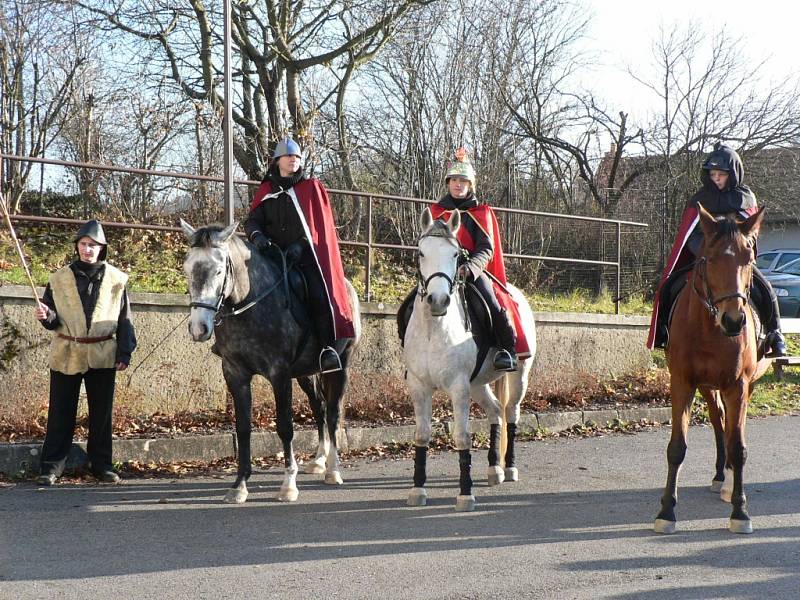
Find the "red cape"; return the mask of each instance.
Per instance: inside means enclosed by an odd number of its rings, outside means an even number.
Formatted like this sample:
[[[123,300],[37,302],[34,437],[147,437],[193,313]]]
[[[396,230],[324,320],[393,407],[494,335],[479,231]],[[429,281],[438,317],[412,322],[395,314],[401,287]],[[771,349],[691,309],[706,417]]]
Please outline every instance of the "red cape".
[[[699,211],[695,203],[686,207],[682,215],[677,234],[658,285],[658,289],[654,300],[647,343],[647,347],[652,350],[654,345],[662,286],[671,273],[689,264],[695,258],[685,245],[699,221]],[[751,215],[757,212],[759,206],[755,205],[752,209],[747,209],[747,213]]]
[[[517,336],[516,351],[519,358],[530,358],[530,348],[523,329],[517,303],[511,296],[508,290],[499,227],[493,211],[488,205],[482,204],[461,212],[462,218],[472,218],[475,222],[488,236],[492,242],[493,248],[493,254],[485,270],[491,277],[493,287],[499,303],[512,317],[512,321],[515,327]],[[475,250],[475,243],[465,226],[459,228],[456,236],[461,246],[471,252]],[[437,219],[441,218],[448,219],[452,210],[447,210],[435,204],[430,207],[433,218]]]
[[[335,340],[355,337],[352,313],[348,298],[347,289],[339,250],[338,239],[329,198],[326,189],[319,180],[313,178],[300,181],[292,189],[300,208],[299,214],[324,281],[333,319]],[[260,185],[255,193],[249,210],[253,210],[263,201],[270,201],[264,197],[273,191],[271,183],[267,180]]]

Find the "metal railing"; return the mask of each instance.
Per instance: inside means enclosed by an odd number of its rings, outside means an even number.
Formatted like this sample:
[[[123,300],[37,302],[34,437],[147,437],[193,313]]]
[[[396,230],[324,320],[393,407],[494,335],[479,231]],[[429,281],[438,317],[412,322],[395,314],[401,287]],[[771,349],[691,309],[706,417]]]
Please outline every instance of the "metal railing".
[[[615,313],[619,315],[621,290],[621,235],[623,226],[642,228],[649,226],[645,223],[585,216],[578,216],[493,206],[495,212],[615,225],[616,229],[616,261],[609,261],[510,253],[504,256],[517,259],[613,267],[615,271]],[[366,199],[366,242],[354,240],[340,240],[341,245],[365,249],[365,301],[372,301],[372,265],[375,249],[391,249],[405,251],[415,251],[417,246],[376,242],[373,237],[374,229],[373,217],[375,201],[394,201],[430,205],[433,201],[419,198],[346,190],[328,189],[330,196]],[[0,154],[0,183],[2,183],[2,160],[23,161],[65,167],[155,176],[222,183],[223,177],[199,175],[178,172],[141,169],[62,160],[4,154]],[[29,215],[12,215],[11,220],[19,222],[35,222],[57,224],[82,224],[83,220]],[[139,229],[158,231],[182,231],[179,227],[138,223],[102,222],[107,226],[114,228]],[[235,184],[259,186],[261,181],[234,179]]]

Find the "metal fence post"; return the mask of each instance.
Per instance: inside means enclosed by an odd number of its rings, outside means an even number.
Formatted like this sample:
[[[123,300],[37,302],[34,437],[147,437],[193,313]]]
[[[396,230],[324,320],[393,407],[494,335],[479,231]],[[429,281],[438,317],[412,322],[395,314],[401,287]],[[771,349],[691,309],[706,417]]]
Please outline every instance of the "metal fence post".
[[[367,196],[367,250],[366,255],[365,286],[365,299],[367,302],[371,301],[371,269],[373,253],[373,200],[372,196]]]
[[[620,314],[621,288],[621,223],[617,222],[616,225],[617,250],[616,255],[616,286],[615,309],[615,314]]]

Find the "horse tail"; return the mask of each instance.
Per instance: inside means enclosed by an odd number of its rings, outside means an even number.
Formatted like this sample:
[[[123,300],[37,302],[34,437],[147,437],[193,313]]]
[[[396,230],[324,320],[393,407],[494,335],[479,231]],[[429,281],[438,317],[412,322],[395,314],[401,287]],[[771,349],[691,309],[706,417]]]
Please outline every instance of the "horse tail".
[[[500,463],[503,468],[505,467],[505,458],[508,444],[506,411],[509,403],[509,392],[508,373],[504,373],[495,383],[495,394],[500,404]]]

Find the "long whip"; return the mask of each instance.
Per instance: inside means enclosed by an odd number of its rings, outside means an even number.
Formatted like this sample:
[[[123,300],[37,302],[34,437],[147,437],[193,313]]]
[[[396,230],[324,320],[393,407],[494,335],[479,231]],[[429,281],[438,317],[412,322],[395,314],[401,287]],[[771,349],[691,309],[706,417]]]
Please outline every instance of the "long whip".
[[[11,222],[10,217],[4,196],[0,193],[0,206],[2,208],[6,224],[14,241],[16,249],[32,290],[34,298],[36,299],[38,306],[39,298],[36,288],[35,282],[34,282],[30,272],[14,228]]]

